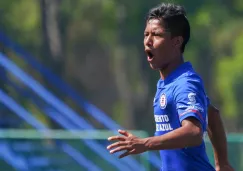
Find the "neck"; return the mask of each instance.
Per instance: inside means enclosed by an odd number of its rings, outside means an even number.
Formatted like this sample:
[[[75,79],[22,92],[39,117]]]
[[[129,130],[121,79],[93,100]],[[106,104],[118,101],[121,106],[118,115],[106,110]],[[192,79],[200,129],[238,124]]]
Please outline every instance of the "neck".
[[[184,63],[184,59],[182,58],[178,58],[178,60],[171,63],[166,66],[165,68],[161,69],[160,70],[160,76],[162,80],[166,79],[167,76],[172,72],[179,66]]]

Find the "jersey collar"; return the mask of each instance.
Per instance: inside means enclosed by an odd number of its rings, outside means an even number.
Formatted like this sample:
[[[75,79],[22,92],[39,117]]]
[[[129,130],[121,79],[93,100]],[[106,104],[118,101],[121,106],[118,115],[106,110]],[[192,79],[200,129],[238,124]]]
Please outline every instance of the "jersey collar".
[[[158,88],[161,88],[167,84],[171,83],[174,79],[178,78],[179,76],[187,71],[192,69],[192,66],[190,62],[185,62],[179,66],[167,76],[165,80],[163,80],[160,78],[157,85]]]

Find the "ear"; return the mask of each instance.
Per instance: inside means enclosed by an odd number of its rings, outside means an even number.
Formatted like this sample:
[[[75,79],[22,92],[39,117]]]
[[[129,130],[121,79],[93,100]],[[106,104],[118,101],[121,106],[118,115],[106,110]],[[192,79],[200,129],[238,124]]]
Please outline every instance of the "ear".
[[[173,46],[176,48],[180,48],[182,45],[183,41],[183,37],[181,36],[177,36],[173,38]]]

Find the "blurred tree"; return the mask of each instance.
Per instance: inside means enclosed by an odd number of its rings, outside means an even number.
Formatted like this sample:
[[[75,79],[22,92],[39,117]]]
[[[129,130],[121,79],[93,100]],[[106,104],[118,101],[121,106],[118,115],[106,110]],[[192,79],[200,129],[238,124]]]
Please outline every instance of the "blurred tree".
[[[159,75],[150,69],[143,51],[143,33],[145,25],[145,16],[149,9],[160,2],[159,0],[153,1],[125,1],[109,0],[102,1],[92,0],[87,1],[81,0],[65,1],[57,0],[49,1],[45,0],[37,1],[24,1],[13,0],[9,1],[0,1],[0,25],[3,30],[50,68],[79,92],[125,127],[144,129],[153,131],[152,102]],[[242,0],[225,1],[215,1],[205,0],[196,1],[176,0],[186,7],[192,30],[191,38],[184,56],[186,60],[190,60],[205,82],[206,91],[213,102],[221,109],[228,130],[239,130],[243,128],[240,123],[241,97],[241,61],[242,51],[240,47],[242,36],[241,30],[242,26]],[[74,109],[91,121],[99,128],[104,128],[92,118],[81,110],[68,98],[62,93],[57,91],[46,82],[43,82],[43,78],[15,55],[4,49],[7,54],[25,70],[47,86]]]
[[[62,77],[63,75],[65,60],[62,46],[62,42],[59,24],[59,16],[60,16],[59,12],[60,6],[60,0],[51,0],[53,1],[46,0],[42,0],[40,1],[41,11],[42,30],[43,32],[43,40],[42,44],[43,48],[43,54],[41,60],[53,69],[56,73]]]

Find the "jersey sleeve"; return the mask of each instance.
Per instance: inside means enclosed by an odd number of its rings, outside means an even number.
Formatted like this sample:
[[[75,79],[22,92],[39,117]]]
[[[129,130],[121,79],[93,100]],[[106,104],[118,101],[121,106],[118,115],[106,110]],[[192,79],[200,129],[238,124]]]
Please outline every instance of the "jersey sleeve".
[[[208,100],[204,92],[203,86],[202,86],[200,81],[198,80],[183,80],[180,84],[175,87],[174,94],[176,106],[177,114],[178,112],[180,122],[189,117],[193,117],[199,120],[203,127],[205,128],[206,123],[207,104],[207,100]]]

